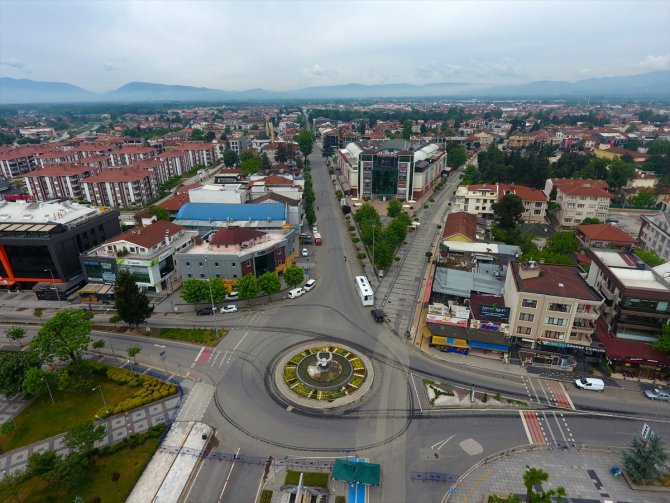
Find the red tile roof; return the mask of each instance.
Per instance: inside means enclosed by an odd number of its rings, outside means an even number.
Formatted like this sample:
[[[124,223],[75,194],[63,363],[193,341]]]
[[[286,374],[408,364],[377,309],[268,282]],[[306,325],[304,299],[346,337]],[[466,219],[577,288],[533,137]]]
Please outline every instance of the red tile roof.
[[[250,182],[250,185],[263,184],[267,186],[289,186],[293,185],[293,181],[281,176],[277,175],[271,175],[261,179]]]
[[[239,245],[244,242],[250,241],[256,238],[263,237],[267,233],[256,230],[239,227],[227,227],[221,229],[215,233],[211,240],[211,245]]]
[[[166,221],[159,220],[145,227],[138,227],[125,232],[105,242],[108,243],[113,243],[121,241],[126,241],[145,248],[152,248],[162,241],[166,235],[171,236],[183,230],[182,226]]]
[[[602,223],[598,224],[581,225],[577,226],[577,231],[582,233],[587,238],[592,241],[598,241],[618,243],[629,244],[635,244],[637,240],[619,228],[610,224]]]
[[[443,235],[444,238],[448,238],[457,234],[461,234],[473,241],[477,241],[476,233],[477,215],[461,211],[453,212],[447,215]]]
[[[553,186],[567,195],[604,197],[613,198],[613,197],[608,191],[608,183],[602,180],[582,179],[552,179]]]
[[[510,264],[518,290],[522,292],[597,301],[603,299],[594,289],[589,286],[580,274],[580,268],[575,266],[539,264],[535,265],[535,268],[540,270],[539,277],[522,279],[519,274],[520,263],[512,262]]]
[[[150,172],[142,169],[120,168],[105,168],[100,173],[84,179],[83,181],[87,183],[102,183],[109,182],[113,183],[137,181],[148,177],[155,176]]]
[[[670,364],[670,356],[654,347],[651,343],[640,341],[624,339],[609,336],[599,335],[598,337],[601,343],[605,346],[607,356],[610,358],[624,359],[629,358],[640,358],[649,362],[654,362]]]
[[[507,191],[510,191],[518,196],[524,201],[539,201],[546,202],[548,198],[545,193],[540,190],[521,185],[511,184],[477,184],[468,186],[468,191],[484,190],[488,190],[495,193],[497,192],[497,198],[503,197]]]
[[[158,207],[162,208],[168,211],[172,211],[176,212],[185,204],[190,202],[190,198],[188,192],[185,193],[178,193],[166,200],[159,204],[158,203]]]
[[[25,175],[27,177],[46,177],[69,176],[91,172],[95,170],[96,168],[90,166],[70,163],[63,163],[61,164],[48,164],[43,168],[35,170]]]

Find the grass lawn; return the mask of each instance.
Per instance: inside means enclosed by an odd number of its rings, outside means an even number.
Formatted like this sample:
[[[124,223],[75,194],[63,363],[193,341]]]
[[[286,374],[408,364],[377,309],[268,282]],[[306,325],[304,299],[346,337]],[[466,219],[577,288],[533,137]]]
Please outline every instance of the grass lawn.
[[[90,390],[101,383],[107,404],[111,406],[133,395],[138,389],[115,383],[103,376],[96,373],[92,376],[95,385],[71,392],[62,392],[52,388],[55,403],[53,405],[48,394],[38,397],[27,407],[23,410],[15,420],[17,427],[13,432],[5,435],[0,435],[0,449],[5,452],[27,445],[64,432],[73,425],[89,420],[93,420],[96,413],[104,407],[99,389]]]
[[[218,327],[218,339],[216,336],[216,331],[212,328],[200,329],[202,328],[160,328],[158,337],[203,345],[212,346],[216,346],[220,341],[227,334],[227,330]]]
[[[304,472],[303,485],[311,487],[320,487],[327,488],[329,481],[329,474],[320,472]],[[300,472],[288,470],[287,472],[284,484],[287,485],[298,485],[300,474]]]
[[[20,496],[20,501],[24,502],[33,501],[50,501],[54,503],[71,503],[75,496],[81,496],[84,502],[90,502],[95,496],[99,496],[104,503],[123,503],[139,478],[158,446],[159,438],[151,438],[135,448],[129,448],[123,449],[112,455],[97,458],[95,464],[89,467],[77,486],[71,491],[56,490],[38,477],[33,477],[26,482]],[[111,478],[114,471],[118,471],[121,475],[117,483],[112,482]]]

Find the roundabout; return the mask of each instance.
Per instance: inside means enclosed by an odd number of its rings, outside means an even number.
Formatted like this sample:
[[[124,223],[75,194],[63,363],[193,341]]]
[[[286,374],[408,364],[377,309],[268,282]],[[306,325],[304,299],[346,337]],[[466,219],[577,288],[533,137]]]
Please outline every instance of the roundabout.
[[[305,344],[294,348],[281,357],[275,369],[274,375],[276,386],[283,398],[299,406],[316,409],[326,409],[344,406],[360,400],[371,388],[374,376],[372,362],[365,356],[344,345],[324,342]]]

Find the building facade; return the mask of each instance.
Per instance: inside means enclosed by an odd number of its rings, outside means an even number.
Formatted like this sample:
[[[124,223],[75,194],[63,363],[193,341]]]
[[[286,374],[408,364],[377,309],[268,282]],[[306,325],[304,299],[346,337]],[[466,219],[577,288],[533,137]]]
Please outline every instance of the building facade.
[[[642,222],[638,237],[639,245],[646,250],[654,250],[659,256],[667,261],[670,260],[670,213],[657,213],[655,214],[645,214],[641,215]]]
[[[144,206],[157,197],[158,181],[155,173],[147,170],[126,168],[109,168],[83,180],[84,193],[87,200],[96,205],[102,206],[127,208],[133,206]]]
[[[525,223],[541,223],[545,221],[548,197],[542,191],[521,185],[509,184],[478,184],[467,186],[458,186],[453,203],[454,209],[474,214],[481,217],[490,219],[494,217],[493,204],[503,197],[508,194],[515,194],[522,200],[524,211],[521,217]]]
[[[552,190],[556,189],[556,202],[560,207],[557,215],[558,225],[565,227],[574,227],[581,224],[585,218],[596,218],[603,221],[607,219],[611,200],[613,196],[608,192],[608,184],[602,180],[561,179],[548,179],[545,185],[545,194],[550,197]]]
[[[68,164],[58,164],[56,165],[49,165],[31,172],[24,177],[26,188],[29,194],[39,201],[45,201],[57,198],[64,198],[76,200],[85,195],[83,187],[83,180],[98,173],[100,169],[86,165]]]

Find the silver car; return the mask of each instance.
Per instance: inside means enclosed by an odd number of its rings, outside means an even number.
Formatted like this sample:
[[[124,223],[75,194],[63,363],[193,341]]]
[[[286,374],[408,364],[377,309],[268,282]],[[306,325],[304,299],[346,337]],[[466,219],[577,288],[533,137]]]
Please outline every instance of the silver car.
[[[644,395],[651,400],[670,401],[670,392],[664,390],[658,389],[652,389],[650,390],[645,390]]]

